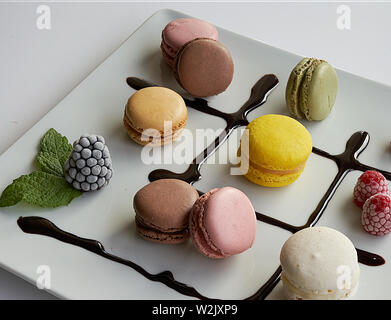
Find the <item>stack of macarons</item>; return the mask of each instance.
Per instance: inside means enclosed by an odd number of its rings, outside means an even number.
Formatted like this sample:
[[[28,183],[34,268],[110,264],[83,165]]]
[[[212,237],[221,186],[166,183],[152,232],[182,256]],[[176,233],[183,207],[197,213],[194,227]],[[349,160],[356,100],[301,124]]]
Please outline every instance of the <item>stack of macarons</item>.
[[[241,160],[241,167],[248,169],[244,174],[247,179],[259,185],[269,187],[280,187],[288,185],[294,182],[300,176],[304,169],[307,160],[312,150],[312,142],[311,135],[301,123],[290,117],[282,115],[268,114],[255,119],[247,127],[245,132],[242,137],[238,153]]]
[[[129,99],[126,105],[123,119],[125,128],[130,138],[140,145],[158,146],[170,143],[178,138],[181,134],[186,125],[187,117],[187,108],[183,99],[178,93],[170,89],[162,87],[148,87],[140,90],[133,94]]]
[[[133,205],[136,213],[135,218],[137,231],[146,240],[167,244],[180,243],[186,240],[190,235],[196,248],[204,255],[210,258],[220,259],[243,252],[251,247],[255,239],[257,229],[255,211],[250,201],[245,194],[236,188],[228,187],[213,189],[199,197],[197,191],[189,184],[183,181],[175,179],[162,179],[150,183],[138,191],[134,197]]]
[[[163,58],[172,69],[179,84],[190,94],[197,97],[204,97],[216,95],[226,90],[232,81],[234,70],[233,60],[229,51],[222,43],[218,41],[218,31],[214,26],[207,22],[199,19],[189,18],[181,18],[172,21],[166,25],[162,32],[162,36],[161,47]]]
[[[298,119],[315,120],[323,120],[329,115],[335,103],[338,89],[338,80],[336,72],[332,66],[326,61],[313,58],[304,58],[295,66],[290,75],[286,88],[286,103],[291,114]]]
[[[232,58],[227,48],[219,42],[217,29],[209,23],[199,19],[189,18],[182,18],[169,22],[162,32],[161,48],[164,59],[173,70],[178,83],[189,93],[198,97],[204,97],[216,95],[226,90],[233,78],[234,67]],[[161,87],[150,87],[141,89],[130,97],[125,108],[123,122],[129,137],[138,144],[152,146],[160,146],[174,141],[180,136],[186,125],[187,117],[187,109],[183,98],[177,93],[170,89]]]

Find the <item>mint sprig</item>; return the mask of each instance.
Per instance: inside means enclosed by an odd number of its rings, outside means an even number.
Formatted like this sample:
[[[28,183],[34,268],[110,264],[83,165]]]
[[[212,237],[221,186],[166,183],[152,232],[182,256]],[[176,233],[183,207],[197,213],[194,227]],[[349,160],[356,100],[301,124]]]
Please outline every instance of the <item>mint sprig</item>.
[[[67,205],[75,198],[83,193],[75,189],[64,179],[64,165],[72,150],[72,146],[68,142],[67,138],[58,133],[55,129],[49,129],[41,140],[38,154],[36,160],[38,170],[28,175],[23,175],[12,182],[2,193],[0,197],[0,207],[15,206],[18,202],[23,201],[32,205],[47,208],[52,208]]]

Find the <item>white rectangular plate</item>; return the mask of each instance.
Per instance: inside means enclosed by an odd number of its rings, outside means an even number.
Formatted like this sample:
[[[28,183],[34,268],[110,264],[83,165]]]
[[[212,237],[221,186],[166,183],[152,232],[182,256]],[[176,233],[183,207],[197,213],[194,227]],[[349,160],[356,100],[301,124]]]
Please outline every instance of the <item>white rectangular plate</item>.
[[[98,192],[85,194],[67,206],[51,210],[33,208],[22,204],[13,207],[0,209],[0,262],[2,267],[35,284],[37,276],[37,266],[48,265],[51,271],[51,293],[63,298],[78,299],[182,299],[188,298],[160,283],[147,280],[133,269],[108,260],[82,249],[48,237],[23,233],[15,223],[19,216],[44,216],[62,229],[80,236],[101,241],[108,252],[133,261],[152,273],[170,270],[176,279],[194,287],[204,296],[226,299],[242,299],[255,293],[269,278],[279,265],[280,247],[291,234],[277,227],[258,222],[258,232],[254,247],[242,254],[219,261],[206,258],[199,254],[189,241],[180,245],[161,245],[145,241],[136,235],[132,199],[138,189],[148,183],[147,174],[155,169],[164,167],[177,172],[184,171],[188,165],[144,165],[140,156],[142,148],[128,138],[122,123],[125,102],[134,91],[124,81],[129,76],[135,76],[182,92],[161,56],[160,47],[161,31],[168,22],[186,15],[170,10],[162,10],[153,15],[115,52],[98,67],[50,112],[0,157],[0,190],[4,189],[13,179],[34,169],[33,163],[41,137],[50,128],[54,128],[72,141],[85,133],[96,133],[104,136],[110,149],[115,172],[109,186]],[[346,142],[355,131],[367,130],[372,138],[369,145],[359,158],[361,162],[386,170],[391,170],[391,153],[389,149],[389,133],[391,88],[338,70],[339,90],[335,108],[327,119],[321,122],[302,122],[312,134],[314,145],[334,155],[344,151]],[[312,154],[300,179],[290,186],[279,189],[267,189],[248,182],[244,177],[229,175],[229,165],[206,164],[201,168],[202,180],[194,184],[196,188],[205,192],[212,188],[229,185],[239,188],[248,195],[257,211],[294,225],[304,225],[338,171],[333,161]],[[281,83],[272,93],[264,105],[251,112],[249,120],[268,113],[287,114],[284,98],[285,86],[290,72],[301,57],[219,28],[220,41],[231,51],[235,64],[234,79],[227,91],[208,100],[211,106],[225,112],[234,112],[248,99],[251,87],[265,74],[274,73]],[[391,273],[391,237],[376,238],[365,233],[360,226],[361,212],[353,205],[352,194],[355,182],[361,172],[352,171],[343,181],[318,224],[332,227],[346,234],[358,248],[377,253],[386,259],[386,264],[379,267],[361,266],[360,288],[355,299],[390,299]],[[226,123],[222,119],[189,109],[187,128],[194,132],[198,128],[224,128]],[[267,298],[282,299],[280,283]],[[229,154],[235,153],[237,146],[228,148]]]

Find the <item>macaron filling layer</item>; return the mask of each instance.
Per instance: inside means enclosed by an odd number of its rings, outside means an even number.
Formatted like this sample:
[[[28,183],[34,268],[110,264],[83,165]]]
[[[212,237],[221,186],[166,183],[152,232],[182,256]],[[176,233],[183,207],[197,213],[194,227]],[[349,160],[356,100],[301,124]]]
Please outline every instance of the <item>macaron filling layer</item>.
[[[150,135],[153,137],[162,137],[171,135],[174,132],[178,130],[183,129],[186,125],[187,119],[185,119],[181,121],[179,121],[171,126],[167,126],[167,128],[163,128],[166,130],[160,130],[156,128],[152,127],[148,128],[147,127],[143,128],[137,126],[131,121],[131,117],[128,114],[127,110],[125,110],[124,118],[130,127],[141,134],[147,130],[150,131]]]
[[[359,269],[355,272],[355,276],[352,280],[350,285],[350,289],[330,289],[326,291],[309,290],[294,284],[289,280],[284,272],[281,273],[281,279],[284,285],[284,293],[286,297],[291,300],[341,300],[348,299],[356,293],[359,286],[359,277],[360,271]]]
[[[175,54],[171,51],[172,49],[168,47],[165,43],[162,42],[161,45],[161,49],[163,57],[168,65],[172,68],[176,67],[175,66],[175,60],[176,52]]]
[[[145,221],[147,220],[143,219],[141,215],[135,210],[136,211],[136,215],[135,220],[136,221],[138,225],[142,226],[148,229],[162,232],[166,233],[181,232],[186,231],[188,227],[187,223],[181,226],[172,226],[162,227],[150,221]]]
[[[312,120],[310,113],[310,109],[308,105],[309,95],[309,86],[311,82],[313,74],[315,70],[321,63],[326,62],[327,61],[314,59],[310,65],[308,67],[305,73],[305,75],[301,82],[300,86],[299,97],[299,103],[301,107],[301,110],[304,114],[306,119],[308,120]]]
[[[257,184],[262,186],[275,188],[278,187],[282,187],[290,184],[297,180],[301,176],[302,171],[297,173],[291,174],[280,175],[272,174],[261,172],[250,166],[249,166],[248,171],[244,176],[250,181]]]
[[[162,36],[161,48],[163,52],[165,52],[169,57],[174,58],[175,58],[176,54],[178,53],[178,49],[174,49],[174,48],[168,45],[164,38],[164,36]]]
[[[253,161],[249,160],[247,156],[244,153],[241,158],[244,159],[240,161],[248,161],[249,165],[250,166],[255,169],[259,171],[264,173],[278,175],[282,176],[285,175],[298,173],[302,171],[305,167],[305,163],[302,164],[293,169],[283,170],[275,170],[267,168],[264,167],[258,164]]]
[[[304,58],[295,68],[292,73],[288,82],[286,90],[286,98],[289,109],[294,116],[299,119],[304,119],[305,116],[301,109],[299,105],[299,92],[302,80],[307,70],[314,60],[314,58]]]
[[[137,226],[137,230],[140,235],[151,240],[161,242],[164,240],[183,240],[189,237],[189,234],[187,226],[181,228],[174,228],[176,227],[164,229],[158,226],[151,223],[145,223],[142,218],[137,214],[135,220]]]
[[[131,122],[125,112],[124,119],[124,124],[129,136],[137,142],[143,145],[149,144],[156,145],[162,145],[171,142],[175,141],[182,133],[186,125],[186,121],[182,121],[181,125],[171,131],[167,131],[166,133],[163,133],[154,129],[150,130],[145,130],[138,128],[134,128]]]

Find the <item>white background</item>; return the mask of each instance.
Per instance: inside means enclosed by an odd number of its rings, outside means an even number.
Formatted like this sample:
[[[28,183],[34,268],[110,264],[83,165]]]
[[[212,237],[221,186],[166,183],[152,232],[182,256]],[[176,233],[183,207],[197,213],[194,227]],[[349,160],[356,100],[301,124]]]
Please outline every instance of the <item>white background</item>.
[[[325,59],[336,67],[391,86],[391,63],[389,59],[391,44],[389,33],[391,29],[391,3],[354,3],[332,2],[327,3],[305,2],[242,3],[236,2],[145,2],[141,3],[129,2],[6,2],[0,1],[0,155],[39,120],[111,53],[146,19],[156,11],[163,8],[171,8],[208,21],[216,25],[298,54]],[[53,297],[0,268],[0,299],[49,299]],[[37,7],[43,3],[50,5],[52,30],[37,30]],[[337,8],[344,4],[351,8],[351,30],[341,30],[337,28]]]

